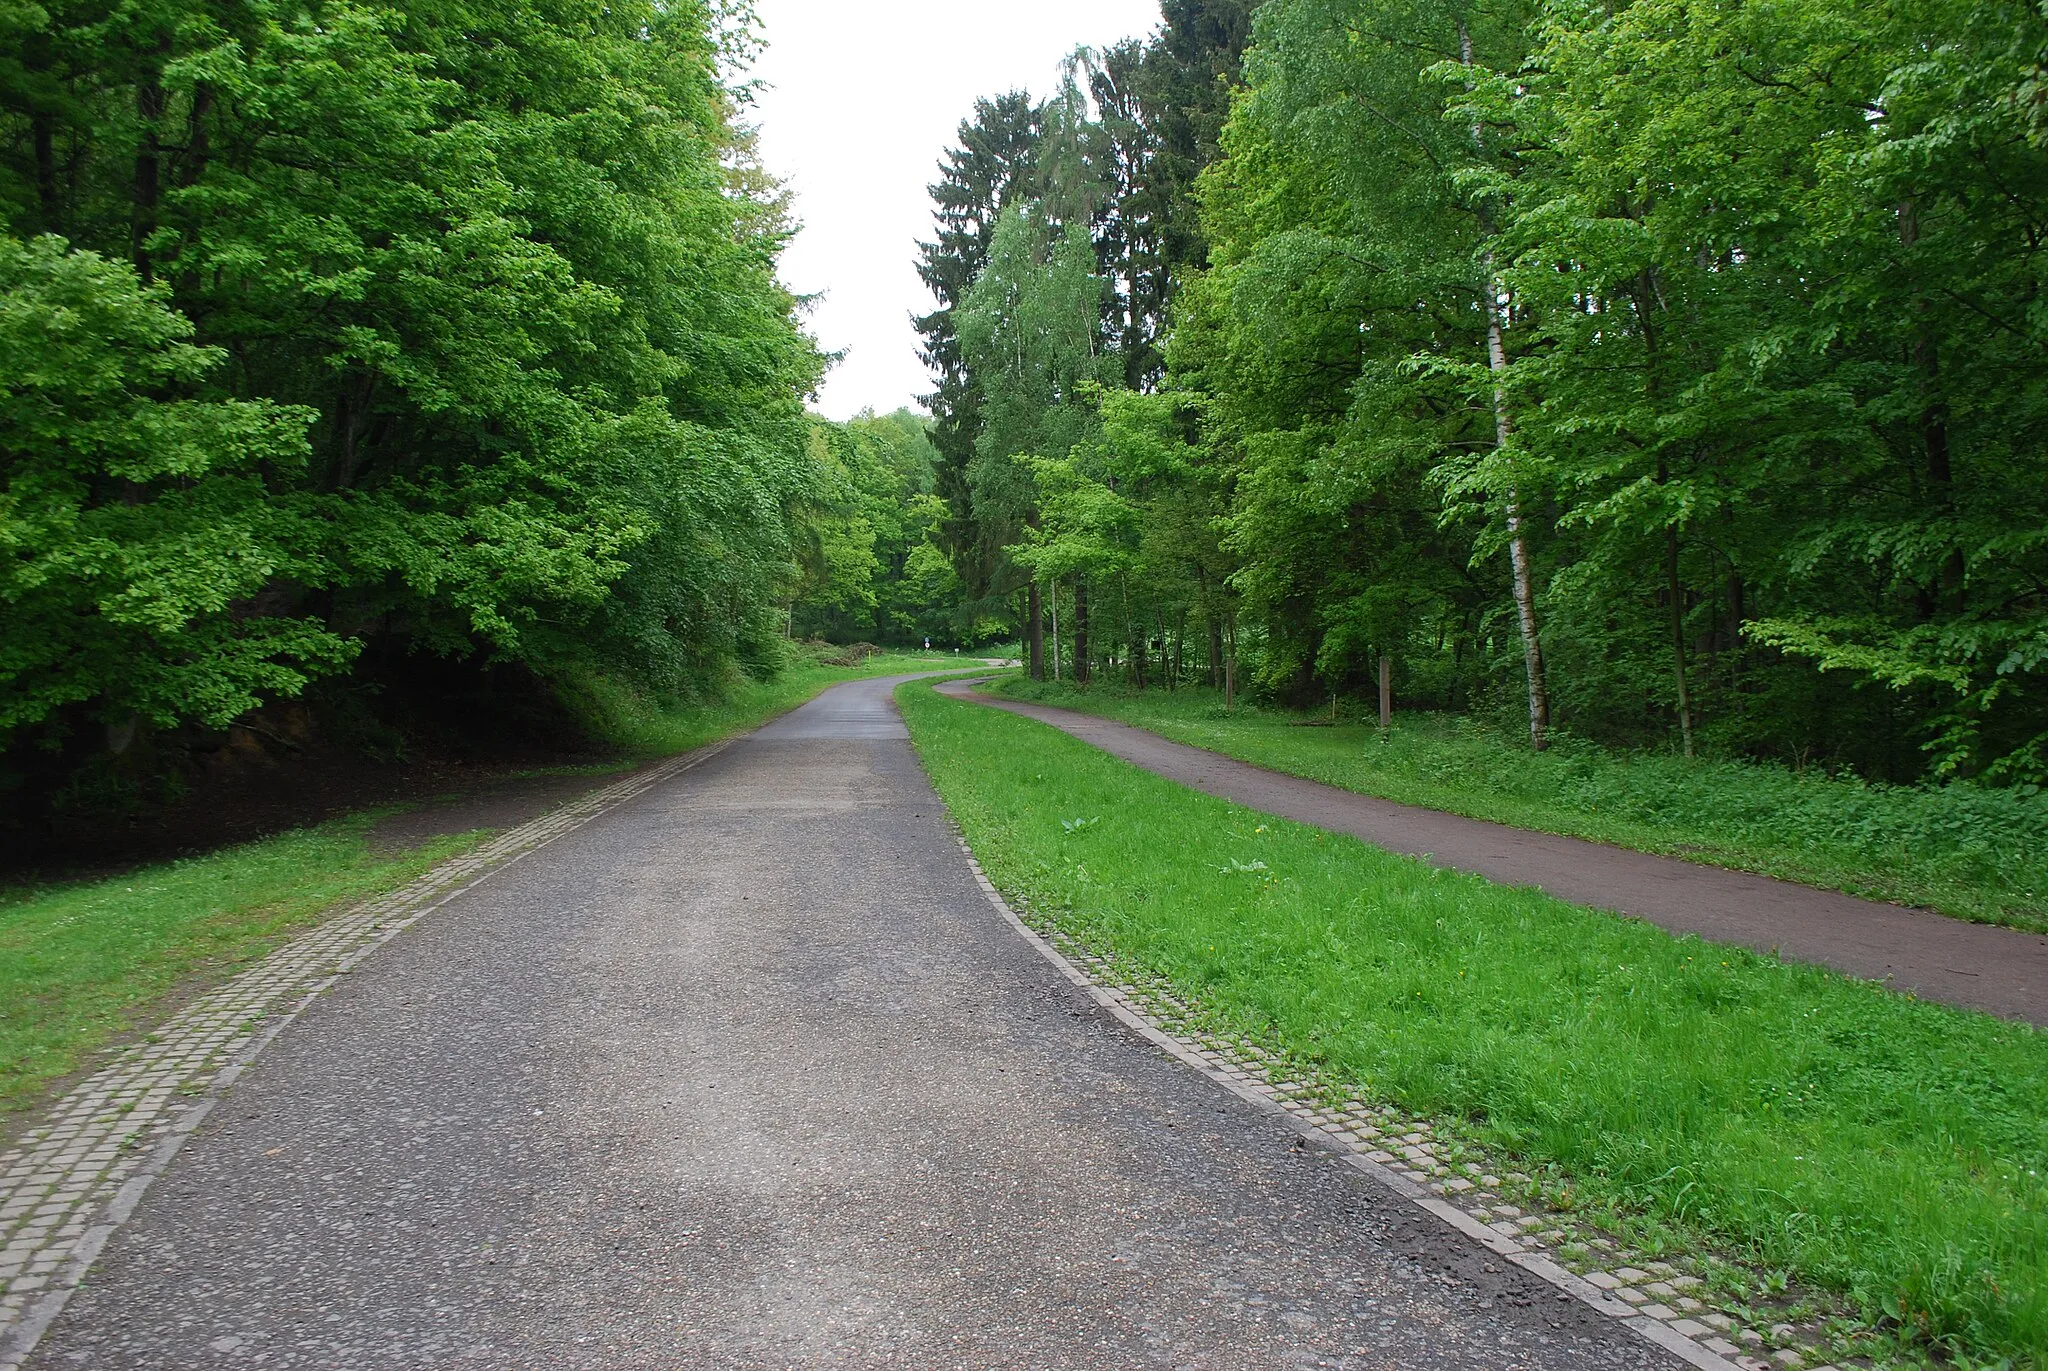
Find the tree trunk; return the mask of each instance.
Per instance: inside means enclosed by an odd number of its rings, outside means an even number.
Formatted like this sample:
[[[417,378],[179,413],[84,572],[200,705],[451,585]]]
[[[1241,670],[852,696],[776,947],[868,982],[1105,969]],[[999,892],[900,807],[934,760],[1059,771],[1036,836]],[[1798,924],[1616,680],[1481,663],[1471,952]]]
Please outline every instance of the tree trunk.
[[[159,138],[153,122],[146,124],[141,147],[138,151],[134,176],[131,227],[131,254],[139,276],[146,285],[154,281],[154,270],[147,244],[157,225],[156,213],[160,194],[160,173]],[[138,92],[138,106],[146,122],[161,112],[162,91],[152,83],[143,85]]]
[[[1550,717],[1546,676],[1535,609],[1530,559],[1522,526],[1518,489],[1509,488],[1506,510],[1514,594],[1524,649],[1532,746],[1537,751],[1547,750]],[[1496,302],[1489,300],[1488,350],[1490,370],[1498,377],[1505,371],[1506,363]],[[1502,384],[1494,387],[1497,447],[1505,447],[1513,431]],[[1489,293],[1493,290],[1489,255]]]
[[[211,82],[199,82],[195,86],[187,122],[186,148],[177,159],[177,179],[180,185],[189,187],[197,184],[204,175],[210,156],[210,120],[216,100],[214,88]]]
[[[1129,671],[1132,682],[1139,689],[1144,689],[1144,646],[1138,634],[1130,613],[1127,578],[1119,574],[1119,585],[1124,631],[1129,652]]]
[[[1524,648],[1532,745],[1537,752],[1548,747],[1549,709],[1546,672],[1542,656],[1528,551],[1522,523],[1518,488],[1511,486],[1506,495],[1506,516],[1515,600]],[[1484,254],[1484,283],[1488,324],[1487,350],[1489,369],[1495,379],[1493,390],[1497,450],[1506,449],[1513,430],[1502,379],[1507,367],[1500,317],[1499,286],[1491,249]],[[1468,69],[1475,65],[1469,31],[1461,16],[1457,25],[1462,65]],[[1471,128],[1475,155],[1479,153],[1482,131],[1476,122]],[[1492,233],[1490,215],[1482,205],[1480,214],[1483,231]]]
[[[1949,416],[1941,384],[1939,350],[1926,318],[1930,306],[1925,296],[1916,296],[1913,307],[1920,321],[1915,330],[1912,352],[1914,362],[1922,374],[1923,405],[1920,423],[1931,497],[1946,512],[1953,509],[1953,476],[1950,447]],[[1953,613],[1961,610],[1965,566],[1960,547],[1952,547],[1942,562],[1938,595],[1926,597],[1929,601],[1943,603]],[[1918,241],[1917,205],[1910,197],[1898,205],[1898,235],[1903,249],[1910,253]]]
[[[1062,679],[1061,662],[1061,639],[1059,621],[1059,585],[1055,579],[1051,585],[1052,678],[1056,683]]]
[[[1032,680],[1044,680],[1043,608],[1039,586],[1035,578],[1029,583],[1025,630],[1028,674]]]
[[[1378,683],[1379,716],[1381,729],[1390,729],[1392,713],[1391,658],[1383,653],[1379,658]]]
[[[1726,620],[1724,632],[1728,647],[1726,676],[1731,688],[1739,681],[1744,654],[1742,626],[1746,616],[1745,605],[1746,599],[1745,584],[1731,557],[1730,566],[1725,580]]]
[[[1941,389],[1938,350],[1933,338],[1923,332],[1915,347],[1916,360],[1923,373],[1928,398],[1922,417],[1922,435],[1926,450],[1929,481],[1935,502],[1952,516],[1954,504],[1948,413]],[[1963,610],[1965,562],[1960,548],[1952,546],[1944,557],[1940,574],[1940,598],[1950,613]]]
[[[1685,631],[1686,603],[1681,573],[1679,519],[1667,509],[1664,522],[1666,590],[1670,603],[1670,626],[1677,709],[1684,757],[1691,759],[1695,754]],[[1656,268],[1650,265],[1639,274],[1635,286],[1635,307],[1643,336],[1646,392],[1654,406],[1661,404],[1658,332],[1654,319],[1661,297],[1656,285]],[[1661,489],[1670,479],[1667,461],[1660,451],[1656,464],[1655,480]]]
[[[43,232],[62,233],[57,183],[54,144],[55,119],[47,113],[37,113],[32,120],[32,137],[38,200],[42,221],[40,226]]]
[[[1074,594],[1074,677],[1077,684],[1087,685],[1091,675],[1089,630],[1089,607],[1086,583],[1077,579]]]
[[[40,221],[33,226],[35,232],[63,234],[65,230],[59,198],[55,148],[56,113],[49,109],[35,109],[30,112],[29,123],[36,192]],[[46,32],[22,34],[18,61],[30,78],[31,89],[48,78],[54,60],[50,33]]]
[[[1212,611],[1208,617],[1208,675],[1211,688],[1221,689],[1223,685],[1224,656],[1222,622]]]
[[[1666,565],[1668,592],[1671,599],[1672,640],[1676,681],[1678,710],[1684,756],[1690,760],[1695,755],[1684,627],[1685,615],[1684,595],[1680,574],[1680,546],[1676,524],[1666,524]]]
[[[367,409],[368,401],[359,406],[356,402],[356,387],[346,377],[336,392],[336,416],[334,427],[340,441],[332,488],[339,493],[353,488],[358,470],[360,438],[365,427],[363,411]]]
[[[1227,641],[1224,670],[1224,700],[1226,715],[1234,711],[1236,680],[1236,630],[1234,610],[1228,610],[1226,614],[1226,635]]]
[[[160,64],[147,67],[136,84],[136,107],[141,130],[133,177],[131,213],[131,251],[138,274],[146,285],[155,278],[146,243],[157,227],[157,214],[161,193],[161,120],[166,102],[161,80]],[[170,56],[172,40],[165,34],[157,42],[158,64]]]

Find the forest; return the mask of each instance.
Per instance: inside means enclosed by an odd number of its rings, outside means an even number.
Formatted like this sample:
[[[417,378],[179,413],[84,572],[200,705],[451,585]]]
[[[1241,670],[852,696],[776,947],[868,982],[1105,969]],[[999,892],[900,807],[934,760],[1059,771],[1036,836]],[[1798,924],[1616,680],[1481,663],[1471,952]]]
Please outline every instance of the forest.
[[[1354,694],[1499,719],[1542,749],[1556,728],[1617,745],[1826,765],[1889,781],[1975,779],[2032,793],[2048,778],[2048,302],[2041,291],[2048,218],[2048,12],[2022,0],[1863,0],[1859,4],[1515,3],[1469,6],[1426,0],[1170,0],[1150,41],[1075,54],[1052,95],[997,94],[976,104],[933,187],[937,230],[920,263],[940,307],[920,322],[931,369],[943,541],[962,584],[961,629],[994,624],[1021,634],[1032,676],[1137,687],[1206,684],[1302,707]]]
[[[656,699],[698,699],[781,670],[791,640],[1014,646],[1041,679],[1203,687],[1298,707],[1360,694],[1507,723],[1541,749],[1558,728],[1606,743],[1845,768],[1879,781],[1974,779],[2031,793],[2048,779],[2048,16],[2026,0],[1449,5],[1417,0],[1169,0],[1151,38],[1072,55],[1051,94],[995,93],[974,105],[933,184],[935,231],[917,263],[937,307],[917,321],[935,386],[928,408],[829,424],[806,410],[827,363],[775,266],[795,226],[746,120],[754,22],[743,5],[150,1],[116,9],[67,0],[0,13],[0,614],[0,809],[9,828],[135,792],[243,729],[289,748],[311,730],[376,752],[418,734],[555,720],[597,680]]]
[[[1146,37],[1071,52],[1048,88],[975,100],[934,169],[929,239],[899,244],[932,296],[915,325],[932,388],[917,406],[823,418],[830,354],[780,271],[797,216],[758,139],[760,20],[743,0],[26,0],[0,7],[0,1137],[0,1342],[144,1347],[154,1310],[222,1357],[303,1339],[306,1307],[384,1307],[452,1271],[447,1301],[367,1330],[388,1362],[462,1338],[664,1365],[807,1357],[1096,1364],[1115,1353],[1250,1365],[1446,1348],[1633,1363],[1680,1338],[1741,1366],[2048,1367],[2048,293],[2048,0],[1164,0]],[[158,1261],[164,1231],[225,1252],[290,1223],[311,1235],[224,1299],[212,1265]],[[504,1162],[424,1227],[385,1210],[481,1155]],[[1034,700],[1151,729],[1155,761],[1137,757]],[[1509,857],[1459,860],[1411,834],[1483,833]],[[808,1311],[765,1342],[742,1289]],[[1021,1213],[1063,1256],[981,1240]],[[1235,1092],[1206,1105],[1161,1043]],[[895,42],[906,9],[837,3]],[[1440,1266],[1408,1312],[1378,1296]],[[538,1272],[509,1302],[497,1255]],[[361,1223],[300,1224],[312,1202]]]
[[[876,613],[902,637],[924,628],[915,606],[875,603],[873,506],[887,516],[881,552],[899,578],[921,527],[932,472],[919,419],[824,425],[804,408],[825,366],[774,266],[791,230],[784,191],[758,165],[741,79],[756,32],[745,10],[696,3],[268,4],[157,0],[117,7],[60,2],[0,9],[0,603],[0,829],[128,803],[242,731],[287,754],[311,735],[392,754],[413,738],[552,720],[595,677],[659,698],[695,698],[780,669],[787,633]],[[951,607],[950,566],[927,553],[909,582]]]

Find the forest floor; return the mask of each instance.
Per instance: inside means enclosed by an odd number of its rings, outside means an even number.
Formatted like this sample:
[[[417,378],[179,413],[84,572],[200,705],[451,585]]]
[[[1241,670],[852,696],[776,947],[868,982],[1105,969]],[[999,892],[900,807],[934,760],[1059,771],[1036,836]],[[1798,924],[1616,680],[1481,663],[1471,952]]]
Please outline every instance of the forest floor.
[[[257,760],[236,770],[241,783],[207,791],[210,816],[196,802],[135,831],[111,830],[99,870],[38,877],[17,873],[0,888],[0,1137],[5,1137],[91,1064],[339,907],[401,887],[432,866],[604,783],[641,760],[684,751],[756,726],[843,681],[953,664],[958,660],[884,654],[854,667],[802,665],[769,682],[751,682],[722,701],[674,711],[644,710],[609,754],[594,745],[545,765],[510,763],[462,764],[447,758],[385,767],[345,758],[328,769]],[[184,855],[158,861],[166,846]]]
[[[1962,784],[1940,787],[1885,786],[1807,768],[1612,750],[1563,734],[1545,754],[1530,752],[1526,740],[1468,718],[1398,711],[1389,731],[1370,719],[1240,705],[1226,714],[1219,693],[1204,689],[1134,691],[1118,685],[1037,682],[1011,675],[992,685],[990,693],[1099,715],[1265,768],[1410,806],[1789,880],[1879,901],[1932,909],[1955,918],[2048,932],[2048,797]]]
[[[1816,1291],[1789,1320],[1827,1342],[1831,1308],[1852,1311],[1864,1337],[1950,1354],[1962,1365],[2034,1364],[2048,1346],[2048,1172],[2048,1035],[2027,1025],[1917,1000],[1821,968],[1705,941],[1438,866],[1189,789],[1038,721],[914,685],[899,694],[923,760],[991,880],[1037,927],[1098,955],[1128,981],[1159,986],[1178,1014],[1293,1078],[1319,1082],[1328,1096],[1432,1121],[1437,1179],[1447,1189],[1469,1183],[1438,1164],[1458,1160],[1526,1182],[1511,1205],[1594,1219],[1652,1257],[1723,1253],[1690,1266],[1725,1295],[1757,1307]],[[1929,917],[1963,932],[2023,936]]]

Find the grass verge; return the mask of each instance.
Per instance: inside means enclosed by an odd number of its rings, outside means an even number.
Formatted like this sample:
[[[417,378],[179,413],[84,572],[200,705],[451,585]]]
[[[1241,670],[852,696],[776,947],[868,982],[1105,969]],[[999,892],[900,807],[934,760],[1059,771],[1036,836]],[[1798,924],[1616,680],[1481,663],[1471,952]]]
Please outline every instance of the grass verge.
[[[1099,685],[1086,689],[1013,677],[1000,682],[999,693],[1102,715],[1261,766],[1401,803],[1838,889],[1865,897],[1932,908],[1954,917],[2048,932],[2048,798],[1963,784],[1942,788],[1887,786],[1764,764],[1620,753],[1565,736],[1543,754],[1476,721],[1421,714],[1398,715],[1385,735],[1371,722],[1304,728],[1311,716],[1243,706],[1228,716],[1212,691],[1139,692]]]
[[[86,1066],[94,1051],[165,1018],[171,1002],[230,976],[333,908],[396,889],[439,861],[473,847],[483,833],[444,838],[396,855],[369,841],[379,810],[196,857],[139,869],[116,877],[36,889],[0,890],[0,1136],[60,1081]],[[799,663],[775,681],[740,684],[722,701],[669,710],[617,688],[593,704],[609,710],[609,737],[627,752],[643,756],[674,754],[758,725],[841,681],[957,665],[957,660],[883,654],[852,668]],[[616,772],[615,764],[579,770]]]
[[[402,855],[381,851],[368,840],[377,813],[358,815],[199,857],[148,867],[109,879],[0,896],[0,1126],[37,1102],[52,1083],[78,1071],[96,1049],[163,1018],[167,1003],[199,986],[224,980],[335,905],[396,889],[441,860],[474,846],[480,833],[444,838]]]
[[[1138,770],[1047,727],[910,686],[898,693],[924,764],[994,883],[1040,916],[1168,981],[1231,1032],[1251,1033],[1359,1090],[1416,1112],[1454,1119],[1482,1144],[1563,1170],[1579,1207],[1643,1216],[1759,1264],[1843,1293],[1865,1315],[1960,1356],[2038,1363],[2048,1349],[2048,1035],[1980,1015],[1908,1000],[1816,968],[1788,965],[1462,875],[1215,800]]]

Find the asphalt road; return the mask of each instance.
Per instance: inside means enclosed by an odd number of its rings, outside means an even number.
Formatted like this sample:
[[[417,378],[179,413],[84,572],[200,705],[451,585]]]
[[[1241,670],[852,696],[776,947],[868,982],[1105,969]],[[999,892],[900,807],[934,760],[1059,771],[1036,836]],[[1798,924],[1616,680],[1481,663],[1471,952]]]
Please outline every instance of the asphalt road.
[[[940,686],[941,692],[1044,722],[1144,769],[1233,803],[1355,837],[1384,848],[1509,885],[1534,886],[1572,903],[1624,913],[1670,930],[1831,968],[1927,999],[2048,1026],[2048,936],[1980,924],[1757,875],[1404,805],[1259,767],[1096,715],[974,693],[964,684]]]
[[[976,886],[879,681],[844,687],[517,863],[404,934],[300,1018],[241,1081],[147,1195],[31,1360],[34,1367],[941,1368],[1674,1368],[1676,1361],[1395,1199],[1288,1128],[1140,1042],[1058,975],[1000,919]]]

